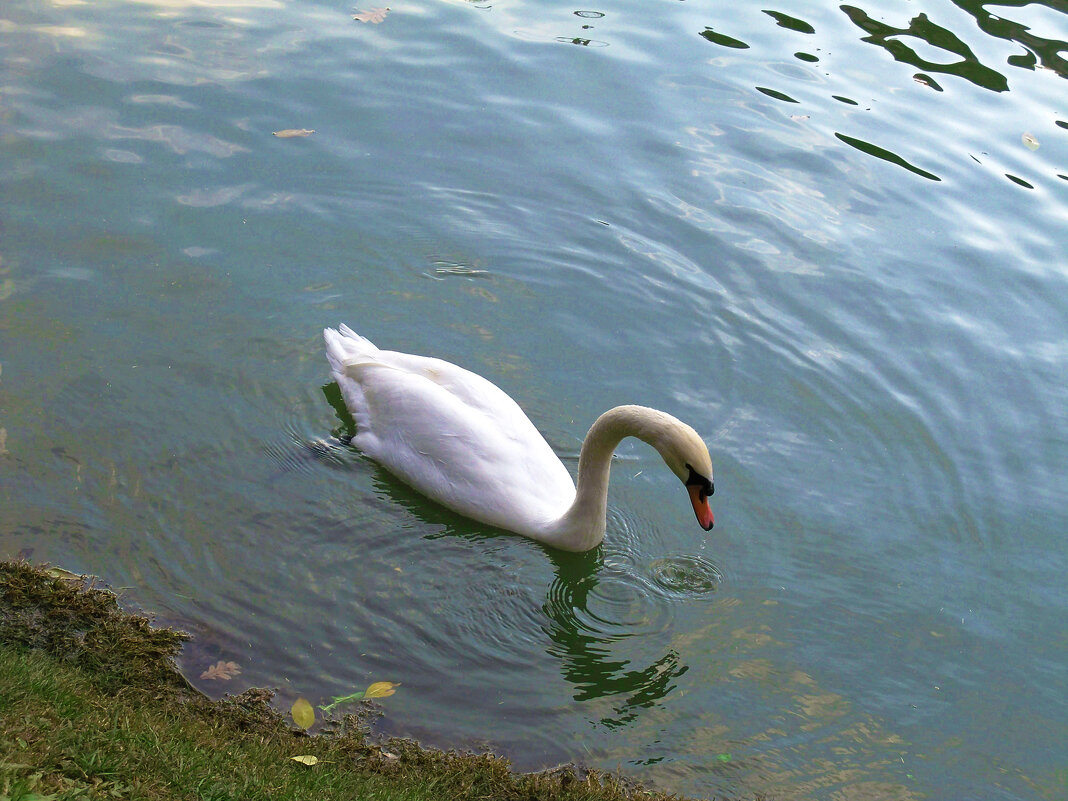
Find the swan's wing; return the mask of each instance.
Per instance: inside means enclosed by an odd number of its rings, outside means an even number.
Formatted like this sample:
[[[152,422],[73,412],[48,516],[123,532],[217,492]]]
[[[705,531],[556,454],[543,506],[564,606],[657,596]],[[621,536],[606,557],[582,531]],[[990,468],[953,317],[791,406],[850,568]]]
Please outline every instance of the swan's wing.
[[[445,360],[391,351],[380,351],[377,361],[422,377],[446,390],[466,405],[493,417],[504,427],[523,427],[534,429],[533,424],[515,401],[495,384],[478,374]]]
[[[348,368],[368,364],[380,364],[393,367],[415,376],[420,376],[448,391],[465,404],[498,420],[499,425],[506,428],[521,427],[536,430],[518,404],[506,393],[490,381],[479,375],[442,359],[379,349],[371,342],[342,323],[338,330],[324,329],[326,353],[334,375],[346,396],[359,394],[357,389],[345,385],[355,379]],[[359,424],[359,408],[364,404],[357,398],[352,399],[358,402],[348,404]]]
[[[574,485],[566,469],[517,404],[491,382],[445,361],[418,358],[414,370],[405,368],[412,363],[384,351],[382,361],[346,365],[345,374],[360,387],[366,422],[354,439],[355,445],[410,485],[448,507],[469,517],[515,531],[527,525],[542,525],[564,513],[574,498]]]

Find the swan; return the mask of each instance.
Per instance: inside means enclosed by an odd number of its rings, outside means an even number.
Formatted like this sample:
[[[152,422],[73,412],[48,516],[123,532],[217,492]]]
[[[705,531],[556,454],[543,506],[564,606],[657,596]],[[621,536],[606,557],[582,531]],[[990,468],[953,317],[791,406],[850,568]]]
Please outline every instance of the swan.
[[[606,524],[607,488],[613,451],[624,437],[634,436],[653,446],[686,488],[698,521],[707,532],[715,521],[707,499],[714,491],[712,464],[707,447],[694,429],[665,412],[637,405],[618,406],[600,415],[589,430],[581,448],[576,486],[568,471],[516,402],[489,380],[452,363],[435,358],[382,350],[344,324],[324,330],[325,351],[334,377],[357,427],[352,442],[359,450],[425,496],[468,518],[537,540],[555,548],[574,552],[591,550],[603,540]]]

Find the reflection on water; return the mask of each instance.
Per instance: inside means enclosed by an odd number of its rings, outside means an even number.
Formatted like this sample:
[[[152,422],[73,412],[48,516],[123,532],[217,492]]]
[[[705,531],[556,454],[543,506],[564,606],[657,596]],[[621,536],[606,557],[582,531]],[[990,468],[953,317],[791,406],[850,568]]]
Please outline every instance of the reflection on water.
[[[942,181],[939,177],[910,163],[896,154],[876,145],[839,133],[835,133],[837,138],[860,151],[900,166],[920,176],[933,181]]]
[[[949,30],[933,23],[922,13],[910,20],[908,28],[896,28],[871,18],[862,9],[845,5],[840,8],[856,26],[870,34],[862,40],[886,49],[896,60],[936,73],[960,77],[986,89],[999,92],[1008,90],[1008,80],[995,70],[984,65],[968,46]],[[917,39],[929,47],[946,55],[959,57],[958,61],[932,61],[923,58],[902,39]]]
[[[944,92],[943,83],[950,78],[959,78],[983,89],[999,93],[1009,91],[1009,77],[989,64],[963,39],[947,27],[938,24],[926,13],[919,13],[901,27],[885,22],[886,15],[882,9],[874,16],[858,6],[843,5],[838,8],[855,26],[867,34],[860,41],[882,48],[897,61],[924,70],[913,75],[914,81],[938,92]],[[1068,48],[1068,40],[1040,36],[1031,30],[1033,26],[1011,20],[1009,16],[1020,13],[1033,17],[1035,8],[1047,8],[1050,15],[1064,12],[1053,4],[1029,3],[998,7],[1008,9],[1007,16],[995,15],[983,3],[958,0],[956,6],[974,18],[978,30],[995,39],[1015,43],[1025,52],[1005,56],[1004,63],[1009,66],[1031,71],[1041,67],[1068,79],[1068,61],[1063,54]],[[892,149],[836,130],[834,135],[841,141],[862,152],[930,180],[941,181],[937,175],[912,163]],[[764,10],[778,25],[791,31],[808,35],[818,34],[817,28],[804,20],[774,10]],[[709,26],[699,34],[714,44],[731,49],[748,50],[751,46],[741,39]],[[756,85],[754,90],[782,102],[797,104],[803,102],[782,89]],[[1004,176],[1023,188],[1033,189],[1035,184],[1007,171]],[[816,63],[821,59],[812,53],[798,52],[794,56],[803,62]],[[1056,28],[1057,20],[1045,19],[1042,27]],[[857,106],[853,99],[836,95],[834,99]],[[983,52],[990,50],[989,43],[984,43]]]
[[[550,554],[556,574],[543,607],[545,617],[544,628],[553,645],[548,652],[559,659],[563,675],[574,688],[574,698],[580,702],[605,697],[612,699],[612,711],[599,721],[607,727],[619,727],[634,720],[639,709],[654,705],[674,689],[676,680],[689,668],[680,662],[679,654],[671,649],[643,664],[619,655],[612,648],[613,642],[632,636],[646,636],[667,630],[673,613],[666,599],[651,597],[643,591],[643,578],[623,566],[605,567],[602,549],[586,554]]]
[[[573,688],[576,702],[613,697],[613,712],[600,718],[601,725],[614,728],[634,721],[639,710],[656,704],[676,687],[675,680],[689,669],[672,648],[643,665],[615,653],[613,644],[629,638],[649,638],[670,633],[676,605],[712,596],[720,577],[717,568],[701,556],[663,557],[643,567],[625,547],[633,536],[624,520],[616,518],[612,533],[613,542],[587,553],[576,554],[544,549],[555,573],[541,608],[544,617],[540,626],[552,643],[547,652],[559,660],[562,676]],[[347,443],[355,434],[355,424],[334,381],[321,388],[342,425],[333,432],[339,443]],[[396,490],[399,502],[417,514],[452,518],[451,514],[390,479],[383,485]],[[277,457],[288,468],[309,459],[333,459],[336,465],[343,466],[336,446],[316,441],[302,449],[306,456]],[[468,532],[448,528],[440,535],[472,536]]]

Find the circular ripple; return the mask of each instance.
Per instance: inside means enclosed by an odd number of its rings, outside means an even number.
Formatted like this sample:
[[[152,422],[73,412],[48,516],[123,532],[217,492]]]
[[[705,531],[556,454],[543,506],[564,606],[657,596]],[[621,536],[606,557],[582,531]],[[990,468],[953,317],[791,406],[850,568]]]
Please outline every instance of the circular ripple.
[[[661,632],[670,626],[673,616],[672,600],[656,590],[633,564],[621,559],[605,563],[584,574],[568,575],[568,571],[560,571],[549,590],[546,607],[553,628],[582,634],[602,642]]]
[[[625,570],[614,570],[606,567],[586,597],[584,607],[575,611],[606,638],[612,639],[640,634],[648,634],[666,630],[672,621],[673,609],[666,599],[654,592],[647,579],[639,574]]]
[[[683,599],[709,597],[715,592],[722,577],[718,568],[711,562],[699,556],[678,556],[659,559],[651,563],[649,568],[653,585],[661,595],[676,599]]]

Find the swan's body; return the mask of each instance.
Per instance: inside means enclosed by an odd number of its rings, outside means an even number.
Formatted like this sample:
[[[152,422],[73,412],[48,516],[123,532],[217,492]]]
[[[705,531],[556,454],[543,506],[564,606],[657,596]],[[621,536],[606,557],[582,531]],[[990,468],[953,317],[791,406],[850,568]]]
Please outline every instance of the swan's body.
[[[604,537],[609,472],[612,453],[622,438],[633,435],[655,447],[675,474],[686,483],[699,522],[706,530],[712,527],[713,517],[706,498],[713,490],[711,460],[705,445],[693,429],[666,413],[640,406],[620,406],[603,413],[591,427],[580,453],[577,488],[566,468],[514,400],[487,379],[444,360],[381,350],[344,325],[323,331],[328,361],[357,427],[353,444],[400,479],[442,505],[470,518],[532,538],[563,550],[586,551],[598,545]]]

